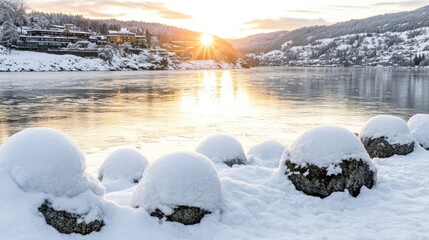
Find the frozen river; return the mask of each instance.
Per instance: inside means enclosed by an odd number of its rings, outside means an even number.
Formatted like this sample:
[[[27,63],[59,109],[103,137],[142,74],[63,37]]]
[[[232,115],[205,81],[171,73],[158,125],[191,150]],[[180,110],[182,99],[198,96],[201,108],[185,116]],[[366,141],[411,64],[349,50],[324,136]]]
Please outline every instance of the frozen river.
[[[214,71],[98,72],[56,73],[0,73],[0,144],[11,135],[27,127],[44,126],[55,128],[67,134],[78,143],[86,156],[89,171],[94,174],[105,157],[115,148],[124,146],[137,147],[151,161],[164,154],[179,150],[193,150],[201,140],[212,134],[225,133],[236,136],[247,150],[254,144],[271,139],[290,145],[295,138],[306,130],[319,125],[337,125],[358,132],[367,119],[377,114],[392,114],[407,119],[414,113],[429,113],[429,71],[389,69],[297,68],[256,68],[248,70]]]

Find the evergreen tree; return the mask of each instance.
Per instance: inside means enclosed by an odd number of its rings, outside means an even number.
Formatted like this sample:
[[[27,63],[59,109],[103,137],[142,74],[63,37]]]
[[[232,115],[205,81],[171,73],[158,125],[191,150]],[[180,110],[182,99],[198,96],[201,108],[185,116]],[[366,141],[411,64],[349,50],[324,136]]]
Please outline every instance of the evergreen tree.
[[[420,61],[420,60],[417,54],[416,54],[413,60],[413,62],[415,66],[418,65],[419,65]]]
[[[147,45],[147,46],[151,46],[151,35],[148,29],[147,28],[145,34]]]
[[[10,19],[3,22],[2,27],[0,42],[3,45],[9,48],[14,44],[15,44],[19,36],[16,30],[16,26],[13,23],[11,19]]]

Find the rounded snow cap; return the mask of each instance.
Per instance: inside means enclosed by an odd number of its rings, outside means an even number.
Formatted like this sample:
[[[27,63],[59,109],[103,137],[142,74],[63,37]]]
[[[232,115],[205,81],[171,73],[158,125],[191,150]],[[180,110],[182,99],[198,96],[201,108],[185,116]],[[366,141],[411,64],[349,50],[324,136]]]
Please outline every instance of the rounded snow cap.
[[[417,142],[424,148],[429,150],[429,114],[417,114],[415,115],[409,119],[408,124],[410,130],[412,135]]]
[[[108,156],[101,166],[99,171],[98,178],[100,181],[104,179],[115,180],[125,180],[131,183],[138,183],[142,177],[145,169],[149,163],[147,159],[138,151],[134,149],[130,148],[122,148],[115,151]]]
[[[196,150],[197,152],[202,154],[211,160],[215,163],[224,163],[230,166],[237,164],[246,164],[246,158],[244,153],[243,148],[239,141],[233,137],[228,135],[214,135],[207,138],[203,141],[199,145]]]
[[[340,127],[326,126],[322,126],[310,130],[301,135],[293,144],[290,153],[290,161],[298,165],[303,164],[311,164],[322,168],[323,167],[327,168],[333,164],[339,164],[345,160],[356,159],[360,159],[370,166],[373,166],[371,160],[363,145],[355,135],[355,134],[348,130]]]
[[[87,190],[91,190],[100,196],[104,191],[97,181],[85,174],[85,160],[83,155],[76,144],[65,135],[58,131],[48,128],[28,128],[10,137],[0,148],[0,166],[6,170],[21,189],[25,191],[43,192],[57,196],[64,196],[73,197]]]
[[[360,139],[376,139],[384,137],[387,142],[391,144],[408,144],[413,142],[413,138],[408,127],[406,122],[402,119],[398,117],[389,115],[378,115],[368,120],[361,131],[359,135]]]
[[[136,206],[142,207],[150,213],[158,209],[167,214],[171,213],[175,207],[182,206],[197,207],[209,211],[221,210],[223,202],[222,191],[222,186],[215,167],[211,161],[201,154],[189,152],[177,152],[162,157],[149,165],[145,172],[142,180],[137,186],[132,198],[132,203]]]
[[[248,158],[248,162],[254,162],[255,164],[274,167],[278,167],[279,161],[282,155],[286,148],[284,145],[279,142],[271,140],[256,145],[249,149],[248,154],[247,153]]]

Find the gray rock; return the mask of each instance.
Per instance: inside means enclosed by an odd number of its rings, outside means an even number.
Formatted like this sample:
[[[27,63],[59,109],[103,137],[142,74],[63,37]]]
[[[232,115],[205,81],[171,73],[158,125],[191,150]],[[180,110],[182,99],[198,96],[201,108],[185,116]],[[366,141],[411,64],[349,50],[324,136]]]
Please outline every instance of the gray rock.
[[[185,225],[191,225],[195,224],[200,223],[201,219],[207,214],[210,214],[211,212],[197,207],[179,206],[178,207],[174,209],[174,213],[170,215],[165,215],[161,210],[157,209],[149,215],[161,219],[165,217],[166,217],[167,221],[177,222],[181,223]]]
[[[247,163],[246,157],[242,156],[244,157],[240,157],[233,159],[229,159],[223,162],[228,166],[231,167],[234,165],[246,165],[246,161]]]
[[[304,167],[297,165],[289,160],[286,161],[286,165],[288,170],[287,174],[289,178],[295,186],[297,190],[302,191],[308,195],[324,198],[328,196],[333,192],[348,190],[348,191],[353,197],[357,197],[359,195],[361,187],[365,186],[370,189],[375,183],[375,172],[372,171],[366,163],[361,160],[350,159],[346,160],[339,164],[342,170],[341,174],[327,176],[328,172],[326,168],[321,168],[317,166],[309,164]]]
[[[58,211],[54,209],[50,203],[47,201],[41,205],[38,209],[44,216],[47,224],[55,228],[58,232],[67,234],[76,233],[83,235],[89,234],[94,231],[99,232],[104,225],[104,221],[100,219],[101,220],[96,220],[89,223],[85,223],[84,221],[77,221],[83,217],[83,216],[71,213],[64,211]]]
[[[386,137],[383,137],[374,139],[370,138],[362,138],[361,140],[366,150],[372,159],[376,157],[381,158],[387,158],[392,156],[396,154],[397,155],[406,155],[414,151],[414,142],[413,142],[406,144],[400,145],[402,144],[391,144],[384,138]]]

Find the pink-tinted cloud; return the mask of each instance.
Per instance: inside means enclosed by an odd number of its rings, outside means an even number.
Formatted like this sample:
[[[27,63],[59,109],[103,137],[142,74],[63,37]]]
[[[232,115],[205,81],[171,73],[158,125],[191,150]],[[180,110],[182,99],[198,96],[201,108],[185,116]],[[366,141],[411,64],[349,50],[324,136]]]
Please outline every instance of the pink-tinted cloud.
[[[95,1],[79,1],[57,0],[56,1],[46,2],[35,2],[30,4],[34,9],[51,12],[61,12],[79,14],[89,17],[106,18],[112,18],[125,16],[129,10],[139,10],[153,12],[160,17],[166,19],[191,19],[191,16],[180,12],[169,9],[164,3],[160,2],[140,1],[142,2],[124,1],[103,1],[99,0]],[[114,13],[104,11],[109,8],[118,10]]]
[[[317,25],[325,25],[330,23],[321,18],[317,19],[292,18],[284,17],[285,18],[273,19],[256,19],[245,23],[248,29],[272,30],[289,30],[296,29],[301,27]]]

